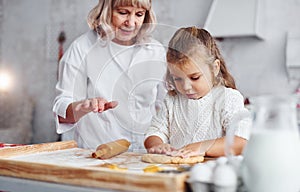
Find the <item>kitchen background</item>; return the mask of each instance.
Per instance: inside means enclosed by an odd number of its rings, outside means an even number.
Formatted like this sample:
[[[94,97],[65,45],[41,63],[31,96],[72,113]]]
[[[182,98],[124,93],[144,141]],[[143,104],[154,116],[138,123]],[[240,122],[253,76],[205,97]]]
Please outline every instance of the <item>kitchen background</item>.
[[[58,38],[61,32],[65,32],[65,39],[62,44],[64,51],[76,37],[88,30],[86,20],[89,10],[97,4],[98,0],[0,0],[0,76],[0,130],[0,142],[17,143],[35,143],[55,141],[59,138],[55,131],[54,117],[52,111],[52,106],[55,95],[59,46]],[[236,80],[238,88],[246,98],[264,94],[295,93],[300,84],[300,22],[300,0],[175,0],[152,0],[159,24],[154,34],[156,38],[166,45],[170,37],[178,27],[194,25],[198,27],[205,27],[217,38],[228,66]],[[11,85],[6,85],[6,79],[10,80]]]

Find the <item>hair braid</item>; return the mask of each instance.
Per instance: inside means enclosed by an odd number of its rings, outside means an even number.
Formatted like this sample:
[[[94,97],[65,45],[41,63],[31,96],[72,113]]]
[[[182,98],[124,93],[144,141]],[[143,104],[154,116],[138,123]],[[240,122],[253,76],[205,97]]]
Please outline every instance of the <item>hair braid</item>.
[[[218,75],[217,76],[219,79],[217,83],[225,84],[223,85],[230,88],[236,89],[236,87],[234,79],[227,69],[225,61],[221,54],[219,49],[214,38],[209,34],[209,32],[204,29],[199,29],[199,32],[197,37],[202,41],[209,51],[209,55],[210,53],[213,57],[214,55],[214,59],[218,59],[220,62],[220,71]]]

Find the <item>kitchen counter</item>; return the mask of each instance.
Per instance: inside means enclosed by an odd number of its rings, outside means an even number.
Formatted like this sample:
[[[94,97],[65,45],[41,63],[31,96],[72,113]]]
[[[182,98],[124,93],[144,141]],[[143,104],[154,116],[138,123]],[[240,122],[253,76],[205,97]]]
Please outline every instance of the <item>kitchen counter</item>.
[[[100,188],[83,187],[71,185],[54,183],[50,182],[46,182],[34,180],[25,179],[12,177],[2,176],[0,176],[0,191],[3,192],[22,192],[20,191],[27,192],[117,192],[120,190],[115,190]]]
[[[95,159],[91,157],[92,150],[77,148],[77,144],[73,141],[66,141],[64,142],[59,142],[4,148],[0,149],[0,191],[41,191],[40,189],[52,191],[112,191],[116,190],[141,191],[186,191],[186,180],[188,176],[188,172],[173,173],[145,172],[150,167],[157,167],[164,170],[177,170],[179,165],[172,165],[152,164],[141,162],[141,154],[130,152],[126,152],[108,160]]]

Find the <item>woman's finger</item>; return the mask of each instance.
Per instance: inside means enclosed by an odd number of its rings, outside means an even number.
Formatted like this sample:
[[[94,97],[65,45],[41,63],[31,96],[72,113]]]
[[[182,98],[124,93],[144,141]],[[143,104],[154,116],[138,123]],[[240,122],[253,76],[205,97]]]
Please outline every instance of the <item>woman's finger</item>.
[[[104,110],[105,103],[108,102],[106,100],[102,99],[98,99],[98,112],[103,112]]]
[[[105,103],[104,108],[104,110],[106,110],[114,108],[118,105],[118,102],[116,101],[113,101]]]
[[[93,99],[91,100],[92,110],[93,112],[97,112],[98,110],[98,108],[97,99]]]

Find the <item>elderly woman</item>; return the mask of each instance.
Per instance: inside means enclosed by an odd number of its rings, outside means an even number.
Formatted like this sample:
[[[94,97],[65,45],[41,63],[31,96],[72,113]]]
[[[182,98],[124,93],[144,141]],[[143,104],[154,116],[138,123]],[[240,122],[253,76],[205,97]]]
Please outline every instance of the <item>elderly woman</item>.
[[[131,142],[130,151],[144,151],[143,142],[145,129],[149,126],[152,117],[165,95],[166,91],[163,85],[163,79],[166,69],[164,47],[150,36],[156,20],[152,9],[151,0],[99,0],[98,5],[89,12],[88,21],[91,30],[76,39],[62,57],[59,66],[59,79],[56,87],[57,95],[55,99],[53,110],[55,114],[57,133],[71,133],[71,138],[77,141],[80,147],[95,149],[100,144],[123,138]]]

